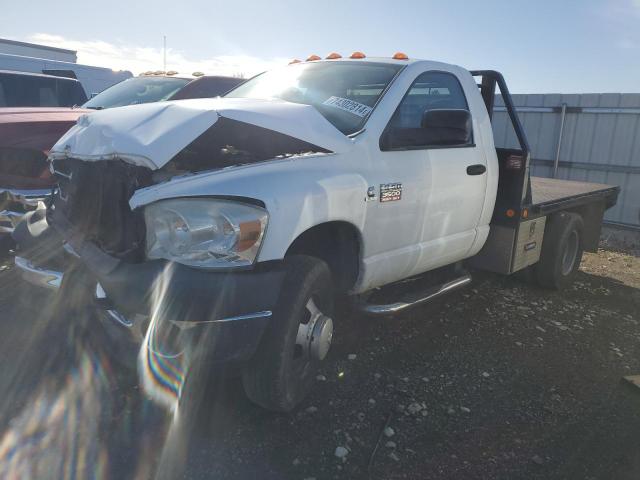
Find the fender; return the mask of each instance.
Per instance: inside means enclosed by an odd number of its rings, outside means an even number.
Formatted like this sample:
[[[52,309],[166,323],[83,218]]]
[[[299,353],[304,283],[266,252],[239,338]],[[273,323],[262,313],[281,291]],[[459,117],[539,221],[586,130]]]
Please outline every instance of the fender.
[[[358,155],[350,154],[315,154],[295,156],[251,165],[235,167],[180,177],[161,184],[138,190],[130,200],[131,209],[136,209],[160,200],[181,197],[219,196],[253,198],[264,204],[269,214],[268,231],[257,261],[281,260],[292,242],[303,232],[317,225],[331,221],[343,221],[353,224],[361,233],[365,220],[367,182],[357,171],[354,164]]]

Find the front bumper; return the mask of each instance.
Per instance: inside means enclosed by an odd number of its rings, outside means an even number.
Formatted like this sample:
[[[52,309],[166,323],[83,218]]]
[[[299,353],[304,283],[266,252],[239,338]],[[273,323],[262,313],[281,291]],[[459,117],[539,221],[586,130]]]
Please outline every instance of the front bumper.
[[[73,268],[65,275],[62,268],[54,268],[49,265],[62,265],[80,262],[85,273],[82,284],[90,283],[95,290],[99,284],[100,294],[96,305],[104,311],[114,327],[121,329],[131,327],[134,318],[161,319],[191,333],[191,337],[214,339],[215,347],[212,357],[213,361],[245,361],[253,355],[268,323],[279,296],[284,273],[279,262],[256,266],[254,270],[218,272],[200,270],[167,261],[157,260],[135,264],[127,263],[105,253],[92,243],[72,236],[66,238],[46,224],[46,219],[39,210],[28,215],[13,235],[19,247],[15,262],[25,281],[37,286],[59,291],[59,295],[65,295],[65,285],[72,282]],[[55,257],[50,253],[43,255],[40,251],[42,247],[56,250]],[[43,262],[33,258],[47,258]]]
[[[0,189],[0,233],[12,233],[17,225],[22,219],[26,213],[36,210],[40,206],[44,207],[43,203],[51,194],[51,189],[37,190]]]

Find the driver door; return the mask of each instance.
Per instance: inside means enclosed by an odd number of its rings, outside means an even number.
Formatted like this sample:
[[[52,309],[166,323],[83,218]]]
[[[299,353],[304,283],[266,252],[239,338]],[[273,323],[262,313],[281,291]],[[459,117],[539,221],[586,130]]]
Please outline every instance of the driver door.
[[[398,279],[421,273],[465,258],[473,245],[486,194],[486,160],[473,142],[473,118],[469,120],[468,105],[463,89],[454,74],[438,71],[427,71],[417,77],[398,106],[382,136],[380,149],[375,160],[379,184],[393,183],[397,172],[410,172],[409,186],[413,191],[411,204],[400,201],[378,201],[376,214],[369,217],[381,232],[400,221],[404,224],[397,230],[412,233],[410,241],[395,252],[387,252],[389,275]],[[457,142],[453,139],[438,138],[438,122],[424,125],[425,113],[434,110],[449,110],[454,115],[466,115],[469,132],[465,141]]]

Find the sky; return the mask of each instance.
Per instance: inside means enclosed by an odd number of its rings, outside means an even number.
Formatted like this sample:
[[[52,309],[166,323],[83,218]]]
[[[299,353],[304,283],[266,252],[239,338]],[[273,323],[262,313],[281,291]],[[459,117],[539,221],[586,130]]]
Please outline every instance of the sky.
[[[504,74],[513,93],[640,92],[640,0],[435,0],[341,0],[267,0],[220,1],[138,0],[65,0],[61,3],[48,0],[0,0],[1,37],[77,50],[79,63],[129,70],[133,73],[162,69],[163,36],[167,36],[167,68],[186,73],[201,71],[206,73],[250,76],[296,58],[303,59],[312,54],[325,55],[334,51],[346,56],[357,49],[370,56],[390,56],[399,50],[413,57],[454,63],[470,69],[496,69]]]

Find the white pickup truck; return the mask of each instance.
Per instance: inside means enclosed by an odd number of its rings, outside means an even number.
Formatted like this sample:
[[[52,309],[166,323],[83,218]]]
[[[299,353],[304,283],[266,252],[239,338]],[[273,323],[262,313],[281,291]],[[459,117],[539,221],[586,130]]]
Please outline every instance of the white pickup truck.
[[[604,211],[616,203],[618,187],[529,177],[530,151],[502,75],[493,71],[470,72],[458,66],[397,56],[391,59],[350,57],[298,62],[254,77],[222,98],[177,101],[113,109],[85,115],[50,151],[52,170],[58,175],[59,189],[48,209],[30,214],[14,233],[19,246],[16,263],[30,282],[59,289],[58,295],[77,295],[78,285],[89,286],[96,305],[113,326],[124,331],[143,326],[141,364],[169,392],[178,396],[185,382],[184,373],[172,363],[196,343],[215,362],[231,362],[240,366],[246,393],[255,402],[269,409],[289,411],[304,398],[331,343],[334,319],[333,300],[336,294],[353,296],[363,313],[388,316],[470,283],[467,265],[509,275],[519,271],[543,286],[557,288],[568,282],[579,266],[583,250],[596,250]],[[498,86],[521,148],[495,149],[492,128],[493,102]]]

